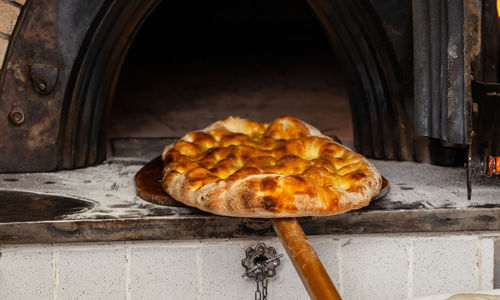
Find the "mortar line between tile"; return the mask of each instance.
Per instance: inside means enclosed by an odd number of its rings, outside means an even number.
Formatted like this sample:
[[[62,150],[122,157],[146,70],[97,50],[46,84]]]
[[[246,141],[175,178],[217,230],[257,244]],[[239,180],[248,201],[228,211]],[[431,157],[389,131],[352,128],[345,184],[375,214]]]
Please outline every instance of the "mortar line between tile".
[[[198,290],[197,299],[200,300],[202,299],[203,288],[202,277],[202,268],[201,249],[201,245],[198,247],[197,247],[195,252],[196,258],[197,279],[198,286]]]
[[[477,264],[476,262],[477,268],[477,280],[478,278],[477,287],[478,291],[480,291],[483,289],[482,284],[482,245],[481,240],[479,237],[477,240],[477,247],[476,254]]]
[[[131,260],[131,250],[129,245],[125,245],[125,268],[126,274],[125,278],[126,280],[125,284],[126,294],[126,300],[131,300],[131,266],[130,268]]]
[[[337,251],[338,271],[338,290],[341,295],[343,294],[343,264],[341,246],[342,248],[342,242],[340,238],[338,241]]]
[[[59,283],[58,266],[58,261],[59,251],[55,247],[52,251],[52,255],[53,275],[53,294],[52,296],[53,300],[57,300],[58,298],[57,292]]]
[[[414,243],[413,239],[410,239],[408,247],[408,291],[407,296],[412,298],[413,294],[413,288],[414,258]]]

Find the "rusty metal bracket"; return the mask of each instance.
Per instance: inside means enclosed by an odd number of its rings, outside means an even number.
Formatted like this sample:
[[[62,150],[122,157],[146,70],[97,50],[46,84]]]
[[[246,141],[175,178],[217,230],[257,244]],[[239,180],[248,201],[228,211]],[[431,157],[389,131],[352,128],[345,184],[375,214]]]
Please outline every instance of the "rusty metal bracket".
[[[33,87],[36,92],[42,95],[47,95],[51,93],[54,89],[55,85],[56,85],[59,73],[59,68],[53,65],[39,64],[33,64],[29,66],[30,71],[30,75]]]
[[[62,110],[68,106],[65,96],[71,89],[71,73],[79,56],[82,45],[87,45],[87,34],[105,1],[71,1],[55,0],[53,1],[30,1],[24,6],[14,32],[10,40],[8,52],[0,77],[0,154],[0,172],[52,171],[60,168],[60,155],[59,144],[62,144],[59,134],[65,125],[63,121],[68,114]]]

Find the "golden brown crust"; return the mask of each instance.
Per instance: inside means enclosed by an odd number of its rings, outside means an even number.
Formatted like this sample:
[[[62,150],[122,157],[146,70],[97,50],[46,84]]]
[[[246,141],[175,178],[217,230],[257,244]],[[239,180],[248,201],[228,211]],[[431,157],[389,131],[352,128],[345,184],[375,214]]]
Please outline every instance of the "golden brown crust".
[[[366,206],[372,197],[378,194],[382,182],[380,174],[366,158],[335,142],[310,125],[292,116],[284,116],[275,120],[270,124],[263,124],[236,117],[229,117],[215,123],[200,131],[190,132],[177,142],[166,147],[162,155],[164,166],[162,184],[165,191],[177,200],[206,211],[221,215],[251,217],[289,217],[331,215]]]

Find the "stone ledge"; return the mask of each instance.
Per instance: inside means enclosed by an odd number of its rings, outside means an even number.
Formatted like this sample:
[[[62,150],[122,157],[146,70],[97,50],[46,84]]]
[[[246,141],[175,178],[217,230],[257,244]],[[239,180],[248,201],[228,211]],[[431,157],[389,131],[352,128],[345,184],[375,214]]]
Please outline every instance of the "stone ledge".
[[[275,235],[270,220],[258,219],[238,218],[207,215],[205,216],[180,216],[119,219],[42,221],[32,222],[0,223],[0,244],[45,243],[122,241],[133,240],[159,240],[254,237]],[[427,209],[351,212],[335,216],[312,218],[303,218],[299,221],[307,235],[346,234],[391,233],[428,232],[445,232],[500,231],[500,208],[486,209],[445,209],[431,210]]]
[[[93,207],[85,211],[64,216],[58,220],[50,219],[28,222],[7,219],[0,223],[0,244],[142,240],[162,240],[267,236],[274,235],[270,220],[261,219],[235,218],[212,215],[180,204],[173,206],[160,206],[145,201],[136,196],[133,176],[148,160],[137,158],[114,159],[98,166],[75,170],[46,173],[0,174],[0,188],[4,193],[20,191],[63,196],[93,202]],[[449,232],[500,231],[500,202],[497,197],[500,178],[473,178],[473,201],[466,200],[465,173],[462,168],[448,168],[410,162],[382,161],[372,160],[375,165],[391,184],[391,191],[385,198],[374,201],[363,209],[336,216],[300,219],[305,232],[310,235],[365,233]]]

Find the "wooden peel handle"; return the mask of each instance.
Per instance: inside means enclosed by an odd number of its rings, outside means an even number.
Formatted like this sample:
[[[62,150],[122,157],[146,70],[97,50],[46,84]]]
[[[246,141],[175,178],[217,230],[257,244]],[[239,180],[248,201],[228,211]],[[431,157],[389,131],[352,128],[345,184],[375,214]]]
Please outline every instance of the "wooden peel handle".
[[[311,299],[321,299],[319,300],[330,299],[341,300],[340,296],[329,276],[307,238],[300,225],[295,218],[287,218],[283,219],[273,219],[273,224],[274,228],[289,256],[292,261],[295,268],[308,292]]]

